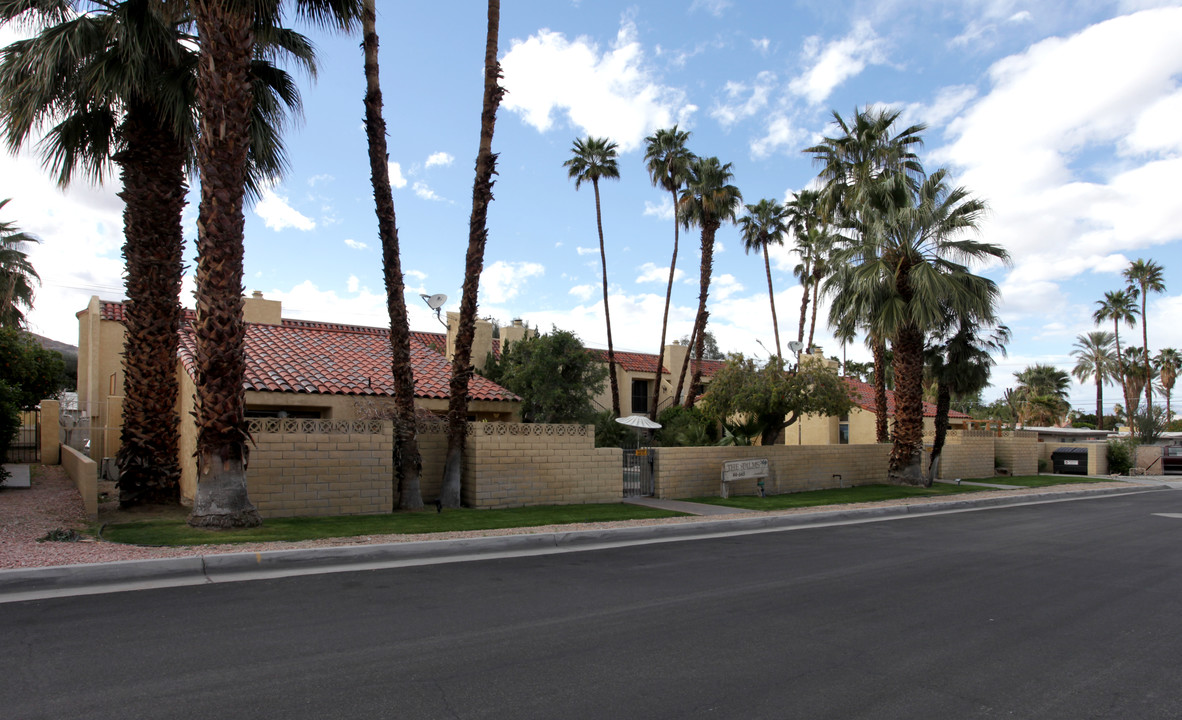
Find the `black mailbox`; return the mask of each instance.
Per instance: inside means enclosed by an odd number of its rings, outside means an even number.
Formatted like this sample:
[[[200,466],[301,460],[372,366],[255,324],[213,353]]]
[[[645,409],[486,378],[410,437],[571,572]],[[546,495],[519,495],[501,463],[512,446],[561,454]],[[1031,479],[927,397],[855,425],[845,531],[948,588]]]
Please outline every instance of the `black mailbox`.
[[[1070,474],[1087,475],[1088,467],[1088,449],[1083,447],[1077,448],[1060,448],[1052,452],[1051,458],[1054,474]]]

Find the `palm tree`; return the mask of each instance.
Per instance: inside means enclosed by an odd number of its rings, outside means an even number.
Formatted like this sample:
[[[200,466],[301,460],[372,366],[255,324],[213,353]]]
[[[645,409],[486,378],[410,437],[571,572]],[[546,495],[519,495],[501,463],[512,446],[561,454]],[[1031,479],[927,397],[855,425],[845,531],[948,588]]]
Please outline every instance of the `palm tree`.
[[[1147,321],[1146,306],[1149,292],[1162,293],[1166,290],[1163,277],[1164,270],[1162,266],[1151,260],[1138,259],[1130,264],[1122,274],[1129,284],[1128,291],[1135,298],[1140,297],[1141,303],[1140,311],[1143,334],[1143,350],[1144,372],[1146,378],[1152,377],[1147,336]],[[1152,382],[1145,382],[1145,393],[1147,412],[1152,410]]]
[[[836,260],[853,268],[847,279],[855,297],[867,298],[865,309],[870,311],[869,327],[881,337],[890,337],[895,354],[896,404],[894,442],[890,460],[891,477],[900,483],[921,484],[923,412],[922,401],[923,359],[926,334],[941,326],[948,316],[991,318],[1000,292],[993,281],[969,272],[967,262],[1008,261],[1008,254],[1003,247],[960,237],[977,228],[986,206],[962,187],[950,188],[945,169],[932,173],[916,188],[903,173],[892,174],[875,185],[867,197],[867,207],[860,210],[860,242],[847,247]],[[838,317],[860,307],[834,300]]]
[[[246,192],[253,101],[250,74],[251,59],[256,55],[256,29],[278,26],[282,3],[277,0],[252,4],[202,0],[191,0],[190,4],[201,40],[197,79],[197,93],[200,121],[196,160],[202,185],[198,218],[195,337],[197,390],[196,395],[198,485],[189,524],[198,527],[234,527],[259,525],[262,521],[249,499],[246,486],[247,434],[245,428],[243,285],[243,203]],[[300,0],[295,4],[298,13],[316,24],[352,30],[361,14],[360,0]]]
[[[603,294],[607,336],[609,376],[612,399],[612,412],[615,417],[620,417],[620,399],[614,352],[608,297],[609,293],[600,199],[599,183],[600,179],[620,179],[617,161],[617,144],[607,139],[589,136],[585,139],[576,139],[572,147],[572,157],[563,164],[568,170],[568,177],[575,180],[576,191],[585,182],[590,181],[594,190],[596,216],[602,271]]]
[[[902,176],[914,189],[924,173],[915,150],[923,145],[921,135],[926,126],[918,124],[893,132],[901,111],[882,108],[855,109],[854,116],[848,122],[835,110],[833,123],[837,132],[822,139],[821,143],[804,150],[821,168],[820,178],[824,185],[821,201],[821,214],[837,225],[854,234],[853,238],[837,239],[840,244],[862,244],[860,235],[868,225],[865,213],[870,207],[869,200],[873,186],[892,176]],[[875,365],[876,434],[878,442],[888,442],[885,378],[886,338],[874,330],[862,319],[854,317],[846,325],[866,327],[871,343]],[[849,305],[865,315],[871,312],[883,298],[867,297]],[[838,293],[849,287],[847,274],[825,285],[828,292]],[[842,313],[831,308],[830,323],[841,326],[836,320]]]
[[[33,285],[39,281],[39,277],[22,248],[25,243],[39,243],[39,239],[32,235],[20,231],[12,221],[0,221],[0,327],[24,328],[25,324],[24,310],[32,310],[34,295]],[[0,200],[0,211],[9,203],[10,199]]]
[[[383,255],[383,265],[390,325],[391,367],[394,380],[396,412],[393,455],[399,509],[416,510],[423,508],[420,485],[422,463],[417,438],[417,424],[414,400],[414,381],[403,275],[401,270],[399,241],[387,159],[386,126],[382,113],[382,97],[379,79],[378,38],[376,31],[376,0],[364,0],[362,23],[365,61],[364,65],[367,89],[365,100],[365,119],[371,175]]]
[[[1128,326],[1133,327],[1139,312],[1135,304],[1135,300],[1129,292],[1119,290],[1106,292],[1103,300],[1095,302],[1099,306],[1093,314],[1094,321],[1097,325],[1107,320],[1112,320],[1114,329],[1113,335],[1116,352],[1116,362],[1115,377],[1121,384],[1126,409],[1135,405],[1130,399],[1129,387],[1125,371],[1125,364],[1119,337],[1119,327],[1122,322]]]
[[[1096,386],[1096,406],[1097,428],[1103,430],[1103,384],[1114,378],[1117,371],[1116,358],[1113,352],[1114,334],[1104,331],[1094,331],[1078,336],[1072,354],[1078,358],[1072,374],[1081,381],[1094,379]]]
[[[687,182],[678,202],[679,213],[685,226],[695,225],[701,229],[701,253],[699,302],[691,337],[695,338],[697,356],[702,356],[708,316],[706,308],[713,261],[715,235],[723,221],[734,221],[742,200],[740,189],[729,183],[733,177],[730,163],[722,164],[717,157],[697,158],[690,164]],[[695,366],[684,405],[692,408],[700,385],[701,364]],[[693,352],[686,353],[681,374],[683,380],[686,367]],[[681,397],[682,385],[680,379],[675,397]]]
[[[1141,348],[1132,347],[1127,350],[1124,357],[1122,371],[1124,375],[1128,394],[1128,404],[1125,409],[1130,425],[1139,411],[1141,395],[1146,385],[1152,381],[1152,373],[1147,373],[1144,352]],[[1151,412],[1151,406],[1147,406],[1146,412]]]
[[[1000,352],[1004,357],[1011,332],[1005,325],[998,325],[995,317],[980,318],[969,315],[957,318],[954,314],[945,328],[941,328],[936,335],[934,344],[927,354],[927,362],[935,387],[936,415],[934,421],[934,435],[926,484],[930,486],[936,478],[949,424],[948,420],[953,398],[973,397],[988,386],[992,368],[995,364],[991,352]]]
[[[0,72],[0,100],[7,144],[16,151],[42,126],[51,126],[41,148],[43,158],[65,187],[77,173],[102,182],[112,162],[120,166],[124,212],[126,279],[123,423],[118,455],[120,503],[176,502],[179,476],[176,356],[183,243],[181,217],[187,189],[185,175],[193,160],[196,119],[197,38],[192,34],[192,18],[185,3],[164,5],[149,0],[130,0],[119,3],[59,3],[28,10],[28,3],[0,2],[0,20],[26,19],[38,33],[5,48]],[[258,49],[250,63],[249,85],[254,101],[250,118],[247,185],[255,194],[262,180],[280,174],[287,163],[278,133],[286,109],[299,111],[299,94],[291,77],[271,62],[280,53],[314,71],[311,43],[297,33],[270,25],[255,28]]]
[[[443,507],[459,507],[461,500],[461,472],[467,429],[468,385],[472,372],[471,349],[475,333],[478,289],[487,239],[487,211],[493,197],[492,193],[497,156],[492,150],[496,113],[505,91],[499,84],[501,68],[497,59],[500,7],[500,0],[488,0],[480,138],[476,160],[469,229],[469,237],[459,319],[449,387],[448,442],[443,479],[439,501]]]
[[[689,131],[680,131],[676,124],[670,129],[659,129],[654,135],[646,137],[645,162],[653,186],[659,186],[672,194],[674,213],[674,244],[670,267],[654,381],[652,401],[650,407],[650,419],[657,419],[668,320],[678,252],[680,223],[676,211],[678,194],[688,175],[688,166],[695,156],[685,147],[690,135]]]
[[[1067,401],[1070,378],[1068,373],[1052,365],[1038,363],[1013,374],[1018,381],[1018,386],[1015,392],[1019,403],[1019,415],[1022,422],[1033,422],[1040,425],[1048,425],[1056,423],[1071,407]]]
[[[810,284],[812,277],[812,259],[820,238],[821,219],[819,214],[820,192],[816,190],[804,189],[795,193],[785,207],[786,222],[794,237],[801,260],[794,269],[794,274],[800,281],[802,289],[802,299],[797,341],[803,344],[805,324],[810,297]]]
[[[1179,368],[1182,367],[1182,354],[1172,348],[1163,348],[1159,353],[1156,359],[1161,387],[1166,394],[1166,422],[1171,422],[1171,407],[1172,389],[1175,384]]]
[[[774,244],[783,246],[783,235],[787,230],[784,208],[776,200],[762,199],[755,205],[746,205],[747,214],[738,220],[745,252],[762,251],[768,285],[772,319],[777,356],[782,358],[782,349],[778,330],[768,246]]]

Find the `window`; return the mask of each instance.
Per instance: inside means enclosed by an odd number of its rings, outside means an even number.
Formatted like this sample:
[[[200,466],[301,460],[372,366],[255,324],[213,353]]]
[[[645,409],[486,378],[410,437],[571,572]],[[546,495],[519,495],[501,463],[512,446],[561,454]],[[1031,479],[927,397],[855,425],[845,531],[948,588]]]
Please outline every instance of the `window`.
[[[849,426],[848,422],[843,422],[839,424],[839,435],[838,440],[839,444],[849,444]]]
[[[632,379],[632,394],[631,412],[634,414],[643,414],[648,412],[649,392],[649,381],[644,380]]]

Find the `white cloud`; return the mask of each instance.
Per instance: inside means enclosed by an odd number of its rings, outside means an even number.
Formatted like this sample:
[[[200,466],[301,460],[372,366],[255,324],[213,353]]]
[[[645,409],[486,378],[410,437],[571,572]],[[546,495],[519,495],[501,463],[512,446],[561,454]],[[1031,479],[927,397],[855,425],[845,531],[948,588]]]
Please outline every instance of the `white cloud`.
[[[583,247],[579,246],[581,247],[576,247],[576,251],[579,256],[582,256],[592,254],[599,254],[599,247]]]
[[[425,183],[417,180],[412,187],[416,195],[422,199],[434,201],[440,201],[444,199],[437,194]]]
[[[636,278],[635,282],[640,283],[647,282],[668,283],[669,277],[669,267],[660,267],[650,262],[642,264],[639,269],[641,274]],[[687,274],[679,268],[674,271],[674,282],[682,280]]]
[[[710,113],[725,129],[762,111],[768,104],[770,95],[776,83],[776,75],[768,70],[758,74],[751,86],[737,82],[727,82],[725,88],[726,102],[716,102]]]
[[[660,219],[668,221],[673,219],[675,213],[672,199],[664,196],[659,204],[654,204],[650,201],[645,201],[644,206],[643,216],[654,216]]]
[[[450,166],[454,161],[454,156],[448,153],[441,151],[431,154],[426,161],[425,167],[430,168],[436,166]]]
[[[843,38],[832,41],[822,47],[820,37],[813,36],[806,39],[803,56],[808,68],[802,75],[792,80],[789,86],[793,92],[804,97],[812,104],[823,103],[835,88],[848,79],[861,73],[867,65],[885,63],[884,44],[867,21],[863,20],[856,23],[850,34]]]
[[[544,268],[541,264],[530,262],[515,262],[497,261],[485,267],[481,275],[479,289],[482,301],[497,304],[504,303],[518,296],[530,278],[544,276]]]
[[[957,116],[978,96],[977,88],[971,85],[946,86],[939,90],[931,104],[910,103],[903,107],[896,127],[903,128],[923,122],[930,128],[940,128]]]
[[[279,195],[272,189],[265,189],[254,208],[254,212],[262,219],[267,227],[276,231],[281,231],[288,228],[293,228],[303,231],[313,230],[317,225],[314,221],[293,208],[285,197]]]
[[[794,147],[807,133],[803,130],[795,126],[790,118],[784,112],[775,112],[770,115],[767,122],[764,135],[752,141],[750,148],[752,155],[757,158],[763,158],[780,149]]]
[[[584,302],[590,299],[600,288],[600,286],[586,284],[570,287],[569,294],[575,296]]]
[[[766,56],[770,48],[770,40],[765,37],[760,38],[752,38],[751,41],[753,48],[759,53]]]
[[[366,243],[354,240],[354,239],[349,238],[344,240],[344,244],[348,247],[353,249],[362,250],[367,248],[368,246]]]
[[[1079,273],[1109,270],[1115,255],[1182,239],[1182,204],[1177,202],[1177,177],[1182,176],[1182,161],[1175,146],[1178,130],[1160,119],[1177,105],[1177,77],[1182,71],[1182,8],[1169,8],[1116,18],[1092,26],[1069,38],[1050,38],[992,65],[989,74],[993,84],[989,93],[948,126],[953,143],[932,153],[932,159],[964,168],[957,181],[988,201],[993,211],[982,228],[982,237],[1008,248],[1016,264],[1002,285],[1007,307],[1021,313],[1050,313],[1063,306],[1059,285]],[[1093,172],[1085,177],[1073,167],[1080,155],[1112,156],[1122,150],[1125,156],[1116,162],[1092,163]]]
[[[415,279],[416,281],[421,282],[425,280],[428,276],[428,274],[422,271],[416,270],[408,270],[404,272],[404,276],[410,277]]]
[[[618,143],[622,153],[641,147],[644,137],[655,129],[685,122],[697,108],[687,101],[684,91],[663,85],[647,61],[634,24],[625,19],[610,49],[603,52],[591,38],[583,37],[570,41],[563,34],[544,29],[524,40],[513,40],[501,62],[504,73],[504,85],[508,92],[502,104],[506,110],[519,114],[524,122],[544,133],[553,127],[556,117],[564,114],[579,133],[607,137]]]
[[[307,183],[309,187],[314,187],[318,184],[335,180],[334,176],[327,174],[318,174],[308,178]]]
[[[359,291],[360,287],[360,280],[354,275],[350,275],[347,281],[347,290],[351,293],[355,293]]]
[[[388,168],[391,184],[393,188],[398,189],[404,188],[408,183],[407,179],[403,176],[400,164],[396,162],[388,162]]]
[[[690,8],[691,12],[702,10],[716,17],[721,17],[726,9],[732,6],[731,0],[694,0]]]
[[[711,279],[710,295],[720,301],[726,300],[733,295],[744,290],[744,286],[732,274],[724,274]]]

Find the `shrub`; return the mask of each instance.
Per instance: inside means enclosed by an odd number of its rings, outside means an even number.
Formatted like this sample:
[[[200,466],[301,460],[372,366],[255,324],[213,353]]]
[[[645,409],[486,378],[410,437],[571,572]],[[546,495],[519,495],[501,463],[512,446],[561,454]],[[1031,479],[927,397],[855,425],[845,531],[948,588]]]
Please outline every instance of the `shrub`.
[[[1131,430],[1141,444],[1153,444],[1160,438],[1166,427],[1165,412],[1164,408],[1154,407],[1146,411],[1134,413],[1132,419]]]
[[[1138,443],[1132,438],[1110,440],[1107,445],[1107,458],[1109,474],[1126,475],[1135,464],[1135,449]]]
[[[621,448],[637,446],[637,440],[636,433],[632,430],[619,423],[615,422],[615,418],[609,409],[596,414],[595,419],[595,447],[616,447]]]
[[[668,447],[713,445],[717,440],[717,432],[715,424],[706,419],[697,407],[687,409],[680,406],[672,406],[660,413],[658,421],[663,427],[657,432],[656,439],[657,444]]]
[[[1038,473],[1046,472],[1048,465],[1048,461],[1044,458],[1040,458],[1038,461]]]

